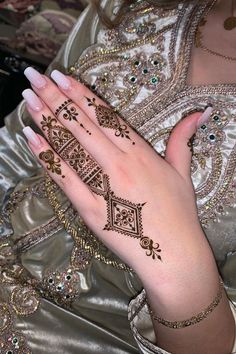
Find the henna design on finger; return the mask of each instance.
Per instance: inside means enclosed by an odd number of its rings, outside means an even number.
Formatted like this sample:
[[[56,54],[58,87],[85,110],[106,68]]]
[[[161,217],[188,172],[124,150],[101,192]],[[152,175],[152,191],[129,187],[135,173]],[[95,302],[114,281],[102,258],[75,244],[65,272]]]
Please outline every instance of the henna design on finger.
[[[80,126],[82,128],[90,135],[91,135],[91,132],[85,128],[85,127],[80,121],[79,123],[77,116],[78,118],[79,114],[76,109],[73,105],[74,104],[72,100],[70,99],[68,99],[61,104],[55,112],[55,116],[58,117],[62,112],[62,117],[66,120],[72,121],[73,120],[77,122]]]
[[[87,97],[86,98],[88,102],[88,106],[92,106],[96,109],[95,110],[96,117],[100,126],[104,128],[107,128],[115,130],[115,136],[129,139],[133,143],[131,144],[135,145],[135,142],[131,140],[130,136],[129,135],[130,133],[126,124],[122,124],[120,123],[120,119],[117,113],[112,109],[108,107],[101,105],[96,104],[96,99],[94,98],[91,99]]]
[[[44,131],[48,141],[53,149],[57,152],[59,156],[73,168],[80,177],[91,189],[95,193],[99,195],[106,195],[108,188],[108,183],[102,172],[101,168],[93,158],[87,153],[79,142],[75,138],[70,131],[58,123],[56,119],[49,116],[47,117],[43,115],[41,123],[42,130]]]
[[[54,153],[53,151],[48,149],[47,151],[44,151],[39,154],[39,158],[47,164],[47,169],[53,173],[55,173],[59,175],[62,175],[62,178],[66,178],[65,177],[62,173],[61,169],[60,158],[55,157]]]

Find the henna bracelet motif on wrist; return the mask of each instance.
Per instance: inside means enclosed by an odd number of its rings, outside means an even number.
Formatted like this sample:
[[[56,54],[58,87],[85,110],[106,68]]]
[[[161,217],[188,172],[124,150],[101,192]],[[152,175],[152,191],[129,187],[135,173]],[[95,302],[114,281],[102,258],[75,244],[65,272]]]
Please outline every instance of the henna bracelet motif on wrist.
[[[219,287],[219,289],[216,296],[213,301],[208,307],[198,314],[186,320],[180,321],[169,321],[155,315],[151,309],[149,304],[147,302],[149,310],[152,319],[165,326],[171,328],[175,329],[179,329],[194,325],[198,323],[208,317],[209,314],[213,312],[213,311],[221,301],[223,292],[223,282],[220,278]]]

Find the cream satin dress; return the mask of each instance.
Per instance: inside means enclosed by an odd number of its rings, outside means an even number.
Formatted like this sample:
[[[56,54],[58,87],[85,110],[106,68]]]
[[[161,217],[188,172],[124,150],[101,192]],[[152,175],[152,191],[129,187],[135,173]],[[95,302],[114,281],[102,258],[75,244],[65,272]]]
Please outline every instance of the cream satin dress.
[[[156,346],[152,322],[144,300],[145,294],[137,277],[89,231],[63,194],[54,183],[47,178],[28,148],[22,133],[24,125],[33,124],[22,103],[6,120],[6,126],[0,130],[0,195],[2,206],[0,230],[0,281],[0,353],[71,354],[87,354],[168,353]],[[210,121],[199,129],[195,137],[192,164],[192,178],[196,191],[199,217],[216,259],[235,315],[236,291],[236,84],[223,84],[192,87],[186,84],[195,32],[206,8],[206,4],[199,5],[194,1],[173,10],[161,10],[139,1],[130,10],[118,28],[110,30],[103,28],[96,14],[89,6],[80,17],[68,40],[49,69],[63,69],[85,83],[112,105],[160,154],[164,155],[168,136],[178,121],[192,111],[202,111],[207,104],[212,104],[213,112]],[[102,4],[110,14],[117,12],[119,1],[103,0]]]

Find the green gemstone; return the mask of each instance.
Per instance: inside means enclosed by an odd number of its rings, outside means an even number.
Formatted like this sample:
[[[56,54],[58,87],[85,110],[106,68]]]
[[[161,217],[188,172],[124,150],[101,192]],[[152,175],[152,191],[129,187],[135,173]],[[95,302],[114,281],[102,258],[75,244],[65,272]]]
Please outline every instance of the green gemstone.
[[[203,130],[205,130],[207,128],[206,125],[202,125],[201,128]]]
[[[139,66],[140,65],[140,61],[135,61],[134,64],[135,66]]]
[[[144,69],[143,70],[143,74],[147,74],[148,73],[148,69],[146,68]]]
[[[152,77],[151,79],[151,83],[156,84],[158,82],[158,78],[156,77]]]

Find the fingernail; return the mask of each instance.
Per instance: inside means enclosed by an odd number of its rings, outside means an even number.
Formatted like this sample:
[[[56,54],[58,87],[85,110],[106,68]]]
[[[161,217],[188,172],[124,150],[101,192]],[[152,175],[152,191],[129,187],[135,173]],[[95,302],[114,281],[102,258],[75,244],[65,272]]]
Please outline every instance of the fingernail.
[[[53,70],[51,74],[52,79],[56,82],[58,86],[65,90],[67,90],[71,87],[71,83],[68,77],[64,75],[64,74],[57,70]]]
[[[47,82],[46,81],[44,77],[38,71],[31,67],[29,67],[25,69],[24,74],[33,86],[34,86],[39,89],[45,87]]]
[[[38,135],[33,131],[31,127],[27,126],[23,129],[24,136],[25,135],[28,140],[28,142],[30,142],[33,146],[37,148],[41,146],[42,144],[40,139]]]
[[[43,105],[41,101],[38,96],[34,93],[34,91],[30,89],[27,89],[23,91],[22,94],[23,97],[27,103],[28,106],[33,110],[37,112],[41,111],[43,109]]]
[[[212,113],[213,109],[213,107],[209,106],[208,106],[200,117],[198,121],[197,126],[199,127],[208,121]]]

